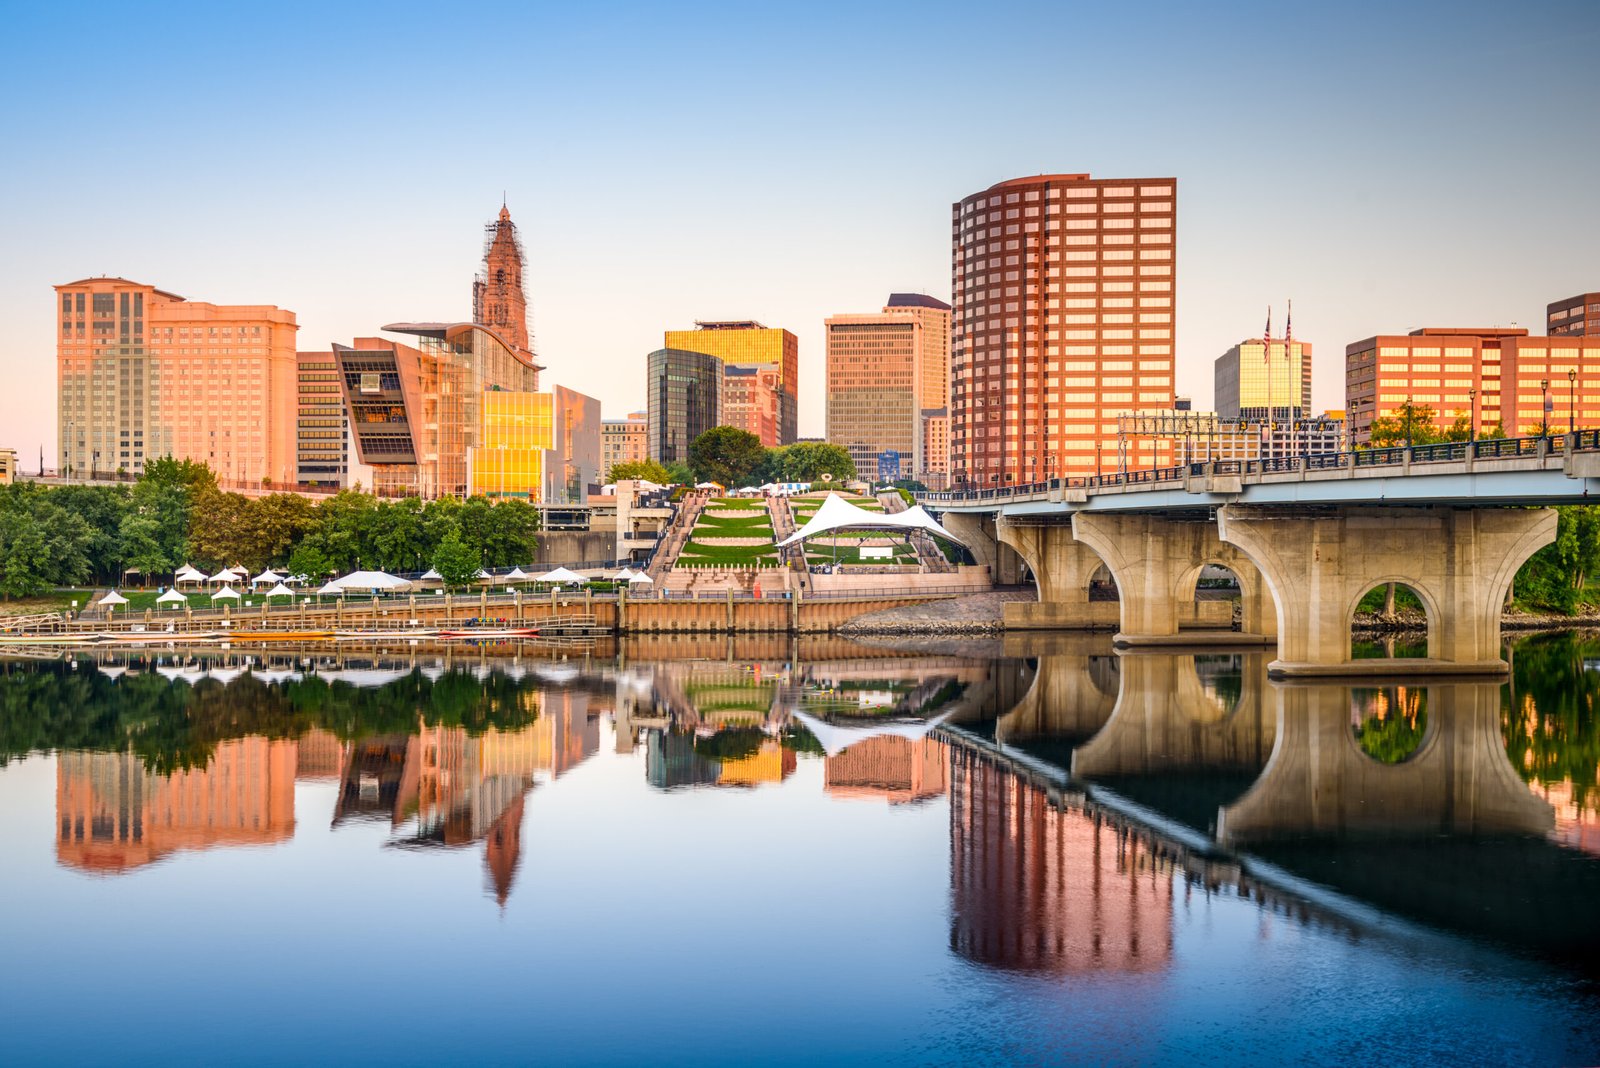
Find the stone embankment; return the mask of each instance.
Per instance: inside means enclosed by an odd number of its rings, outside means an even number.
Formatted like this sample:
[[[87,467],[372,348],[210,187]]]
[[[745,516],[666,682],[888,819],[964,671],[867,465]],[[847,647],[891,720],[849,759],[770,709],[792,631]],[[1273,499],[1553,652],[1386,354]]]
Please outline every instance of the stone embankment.
[[[1037,597],[1030,591],[1000,591],[974,594],[951,599],[899,607],[863,615],[840,626],[837,632],[842,635],[947,635],[998,634],[1003,630],[1002,617],[1003,605],[1010,601],[1032,601]]]

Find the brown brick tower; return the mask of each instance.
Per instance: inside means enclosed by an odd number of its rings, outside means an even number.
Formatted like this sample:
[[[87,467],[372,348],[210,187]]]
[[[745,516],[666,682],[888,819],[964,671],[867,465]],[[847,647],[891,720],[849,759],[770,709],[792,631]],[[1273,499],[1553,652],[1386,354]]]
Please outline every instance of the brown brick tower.
[[[503,204],[497,219],[487,226],[483,271],[475,279],[473,286],[473,322],[494,331],[517,352],[527,356],[530,362],[535,362],[527,322],[527,307],[523,289],[523,251],[507,207]]]

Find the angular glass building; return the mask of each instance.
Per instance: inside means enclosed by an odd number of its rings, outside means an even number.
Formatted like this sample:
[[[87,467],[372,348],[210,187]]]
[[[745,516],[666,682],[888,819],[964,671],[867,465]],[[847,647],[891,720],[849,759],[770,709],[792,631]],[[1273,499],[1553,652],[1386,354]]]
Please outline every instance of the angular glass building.
[[[719,424],[723,361],[715,355],[679,349],[665,348],[651,352],[647,358],[648,397],[647,420],[647,445],[649,458],[662,463],[687,462],[689,444],[703,432]]]

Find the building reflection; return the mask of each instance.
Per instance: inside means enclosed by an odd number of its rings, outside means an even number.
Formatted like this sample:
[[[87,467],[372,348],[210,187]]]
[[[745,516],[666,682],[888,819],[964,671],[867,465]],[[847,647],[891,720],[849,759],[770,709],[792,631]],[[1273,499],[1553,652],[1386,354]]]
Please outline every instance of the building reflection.
[[[885,734],[859,742],[839,753],[825,758],[824,782],[826,793],[836,798],[882,800],[894,804],[923,801],[946,794],[949,782],[949,758],[945,744],[931,738],[913,739]]]
[[[99,874],[118,874],[152,864],[175,852],[226,846],[261,846],[286,840],[293,836],[297,742],[251,737],[219,743],[207,766],[161,774],[147,769],[141,756],[131,752],[62,751],[57,760],[58,861],[64,865]]]
[[[1103,972],[1152,972],[1166,967],[1172,958],[1173,870],[1137,837],[1089,813],[1052,802],[1045,792],[982,753],[962,747],[950,750],[950,838],[952,877],[951,949],[978,964],[1012,970],[1056,974]]]

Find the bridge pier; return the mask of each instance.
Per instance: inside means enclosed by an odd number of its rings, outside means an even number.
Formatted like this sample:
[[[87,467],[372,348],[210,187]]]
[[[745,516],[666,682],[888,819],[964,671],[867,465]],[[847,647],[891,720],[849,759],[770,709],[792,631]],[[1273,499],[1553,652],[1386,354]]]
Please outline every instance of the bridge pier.
[[[1500,685],[1495,682],[1456,682],[1427,686],[1426,723],[1420,748],[1400,763],[1384,764],[1362,752],[1351,725],[1352,689],[1341,685],[1275,685],[1277,736],[1271,757],[1258,780],[1244,796],[1218,810],[1218,839],[1226,845],[1299,836],[1544,834],[1554,824],[1551,806],[1531,793],[1506,757],[1500,722]]]
[[[1006,629],[1114,630],[1119,608],[1113,601],[1091,602],[1089,596],[1090,580],[1104,562],[1092,549],[1076,540],[1068,523],[1031,525],[1002,517],[995,522],[995,535],[1000,545],[1010,547],[1032,572],[1038,592],[1038,602],[1009,602],[1003,608]]]
[[[1270,674],[1306,676],[1504,673],[1500,644],[1500,617],[1506,594],[1517,570],[1538,549],[1554,539],[1557,521],[1554,510],[1388,506],[1349,508],[1317,515],[1278,513],[1229,505],[1219,509],[1217,525],[1221,540],[1243,551],[1259,568],[1277,603],[1279,659],[1268,665]],[[1428,622],[1428,659],[1351,659],[1351,626],[1359,600],[1373,587],[1392,582],[1409,585],[1425,604]]]
[[[1106,564],[1118,586],[1121,631],[1112,639],[1119,645],[1243,644],[1256,645],[1272,644],[1278,627],[1265,585],[1250,558],[1218,537],[1216,525],[1208,519],[1178,520],[1155,515],[1077,512],[1072,519],[1072,537],[1089,548]],[[1209,564],[1227,567],[1239,580],[1243,602],[1243,631],[1232,632],[1232,603],[1224,601],[1196,602],[1193,598],[1202,569]]]
[[[1009,585],[1021,582],[1021,561],[1016,552],[1000,541],[997,530],[997,517],[993,513],[971,512],[948,512],[941,521],[972,553],[977,563],[988,567],[991,580],[994,584]]]

